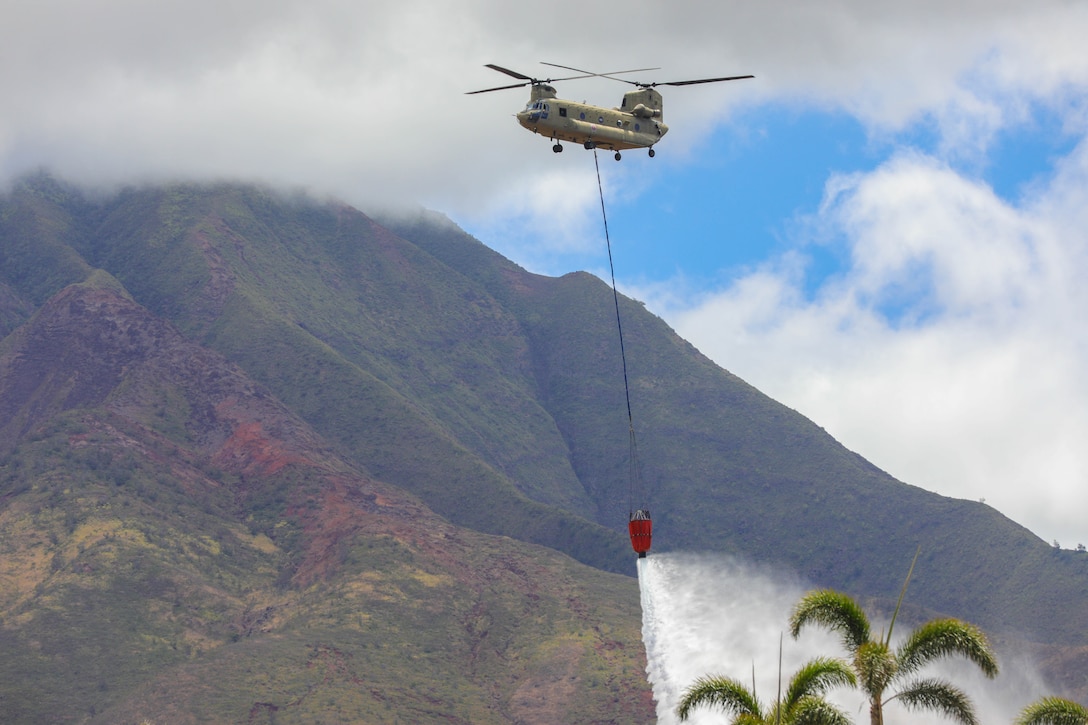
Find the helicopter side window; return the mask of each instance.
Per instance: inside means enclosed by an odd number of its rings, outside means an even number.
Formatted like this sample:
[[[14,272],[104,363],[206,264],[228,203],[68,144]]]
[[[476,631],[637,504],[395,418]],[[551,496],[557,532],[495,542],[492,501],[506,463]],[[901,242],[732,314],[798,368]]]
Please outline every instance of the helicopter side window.
[[[586,118],[586,114],[583,112],[582,111],[579,115],[580,120],[583,120],[583,122]]]
[[[560,107],[559,110],[559,114],[562,118],[567,116],[567,108],[565,107]]]

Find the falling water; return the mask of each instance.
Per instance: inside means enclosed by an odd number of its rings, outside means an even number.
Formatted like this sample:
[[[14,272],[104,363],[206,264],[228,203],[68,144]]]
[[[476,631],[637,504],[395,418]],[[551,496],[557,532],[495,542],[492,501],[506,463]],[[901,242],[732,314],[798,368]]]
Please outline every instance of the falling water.
[[[677,685],[669,680],[663,643],[659,643],[658,638],[663,632],[662,624],[658,621],[654,604],[662,599],[660,556],[654,556],[638,559],[638,574],[643,623],[642,636],[647,656],[647,675],[653,691],[657,709],[659,723],[669,722],[667,715],[674,710],[679,697]]]
[[[647,651],[648,675],[657,705],[658,723],[667,724],[680,722],[674,713],[685,689],[699,676],[718,674],[733,677],[750,686],[754,671],[757,695],[765,701],[773,699],[777,688],[778,642],[787,621],[789,608],[805,589],[799,581],[784,574],[756,569],[724,556],[670,553],[652,555],[640,561],[639,575],[643,616],[643,640]],[[722,712],[708,709],[692,713],[689,723],[721,723]],[[791,641],[784,654],[783,667],[790,672],[801,654]],[[835,652],[836,640],[828,639],[829,651]],[[819,632],[813,639],[822,639]]]
[[[657,705],[658,724],[671,725],[680,721],[674,713],[684,691],[697,677],[721,674],[755,686],[757,697],[766,704],[775,699],[778,686],[780,638],[784,635],[782,669],[784,681],[802,664],[815,656],[844,656],[839,638],[819,628],[808,628],[797,641],[787,633],[789,610],[810,586],[794,575],[764,567],[757,567],[723,555],[670,553],[653,554],[637,562],[643,615],[643,640],[647,655],[647,673]],[[1020,707],[1048,691],[1029,662],[1001,659],[1002,674],[996,681],[986,681],[974,666],[954,659],[924,673],[949,679],[970,694],[981,722],[1012,722]],[[885,710],[886,725],[946,725],[950,721],[928,714],[909,712],[894,704]],[[829,698],[844,708],[855,722],[868,722],[868,712],[858,692],[837,689]],[[686,722],[701,725],[724,722],[721,710],[707,708],[695,711]],[[878,632],[883,623],[873,622]]]

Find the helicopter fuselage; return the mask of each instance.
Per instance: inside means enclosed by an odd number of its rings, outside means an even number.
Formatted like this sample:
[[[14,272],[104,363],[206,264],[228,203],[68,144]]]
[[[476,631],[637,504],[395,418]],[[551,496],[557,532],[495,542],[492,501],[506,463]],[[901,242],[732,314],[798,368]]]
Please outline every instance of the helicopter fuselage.
[[[525,108],[516,115],[519,124],[529,130],[558,142],[563,141],[584,144],[587,148],[598,147],[616,151],[635,148],[651,148],[668,132],[668,127],[661,119],[661,95],[652,89],[642,89],[626,93],[621,107],[611,109],[557,98],[555,88],[546,84],[532,86],[531,97]]]
[[[662,117],[662,97],[656,86],[688,86],[737,80],[755,77],[751,75],[706,78],[663,82],[642,83],[614,77],[618,75],[659,69],[649,68],[597,73],[552,63],[545,64],[582,74],[565,78],[541,80],[517,71],[493,64],[485,64],[491,69],[516,79],[521,82],[467,92],[471,95],[531,86],[531,95],[525,109],[516,114],[519,124],[532,132],[552,139],[554,153],[563,151],[562,141],[582,143],[587,149],[601,147],[614,150],[617,162],[621,158],[620,149],[647,148],[650,157],[656,155],[653,146],[669,131]],[[575,80],[598,77],[630,84],[638,89],[625,93],[620,107],[612,109],[558,99],[552,80]]]

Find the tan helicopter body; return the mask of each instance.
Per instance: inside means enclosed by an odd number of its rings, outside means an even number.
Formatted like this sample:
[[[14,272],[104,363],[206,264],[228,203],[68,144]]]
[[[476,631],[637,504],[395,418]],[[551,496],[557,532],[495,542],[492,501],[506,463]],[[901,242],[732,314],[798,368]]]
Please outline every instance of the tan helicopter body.
[[[615,158],[619,161],[621,149],[648,148],[650,157],[656,155],[653,147],[669,130],[662,117],[663,98],[654,85],[688,85],[748,78],[752,75],[662,83],[641,83],[612,77],[619,74],[657,69],[642,69],[599,74],[549,63],[544,64],[579,72],[583,75],[553,80],[570,80],[592,77],[603,77],[635,85],[637,89],[625,93],[620,107],[611,109],[559,99],[551,79],[540,80],[491,64],[486,67],[523,80],[522,83],[470,92],[475,94],[531,85],[531,95],[525,109],[515,114],[519,124],[530,131],[552,139],[554,153],[563,151],[561,141],[583,144],[586,149],[600,147],[615,151]]]
[[[589,148],[595,146],[617,151],[634,148],[649,148],[652,157],[653,147],[668,131],[668,127],[662,120],[662,96],[655,89],[642,89],[626,93],[620,108],[610,109],[558,99],[552,86],[544,84],[532,87],[531,98],[525,109],[517,114],[519,124],[531,131],[556,141],[554,149],[561,150],[560,140],[582,144]]]

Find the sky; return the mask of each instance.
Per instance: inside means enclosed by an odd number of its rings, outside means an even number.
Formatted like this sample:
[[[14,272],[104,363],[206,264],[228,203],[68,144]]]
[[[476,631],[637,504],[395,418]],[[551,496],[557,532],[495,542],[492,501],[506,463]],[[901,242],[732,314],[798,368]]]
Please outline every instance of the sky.
[[[572,145],[562,155],[515,123],[527,89],[465,95],[513,80],[483,66],[492,62],[538,78],[551,75],[545,61],[598,71],[656,67],[632,79],[657,82],[753,73],[751,80],[662,89],[668,132],[652,160],[642,151],[599,155],[618,284],[720,365],[822,426],[839,440],[900,480],[952,497],[981,500],[1064,549],[1088,542],[1088,337],[1080,313],[1087,308],[1088,134],[1088,4],[1082,2],[829,0],[825,2],[628,0],[619,14],[615,3],[557,0],[546,7],[489,0],[305,0],[44,0],[7,7],[0,31],[0,184],[41,167],[76,183],[104,186],[177,179],[247,179],[334,196],[370,211],[419,204],[442,212],[490,246],[534,272],[553,275],[584,269],[609,277],[593,155]],[[628,86],[598,78],[556,84],[561,97],[614,106]]]

